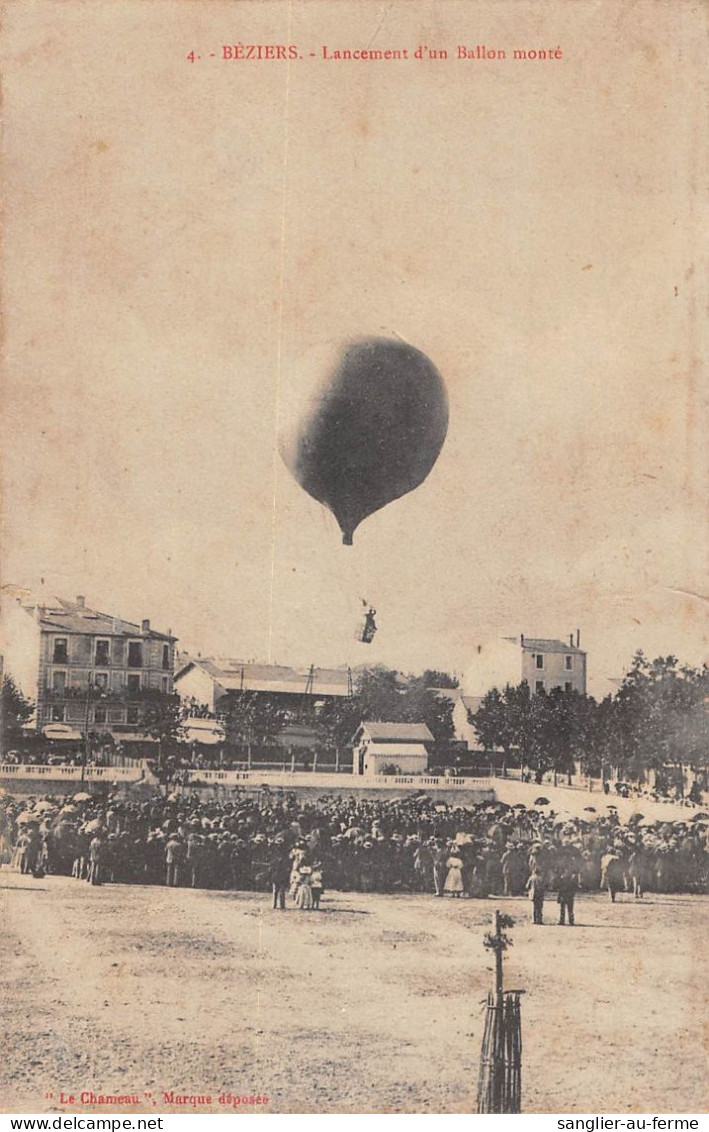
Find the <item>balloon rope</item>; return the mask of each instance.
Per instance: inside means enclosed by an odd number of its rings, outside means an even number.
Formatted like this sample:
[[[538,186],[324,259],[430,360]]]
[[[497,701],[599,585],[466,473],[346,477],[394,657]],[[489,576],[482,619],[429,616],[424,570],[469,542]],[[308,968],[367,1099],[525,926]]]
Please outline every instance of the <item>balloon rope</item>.
[[[286,226],[288,190],[289,107],[290,103],[290,60],[286,58],[285,90],[284,97],[284,124],[281,220],[277,339],[277,357],[274,416],[273,485],[271,533],[271,567],[268,620],[268,663],[272,664],[273,617],[275,586],[275,563],[276,545],[278,472],[279,468],[278,435],[280,420],[280,397],[281,385],[285,258]],[[289,0],[286,43],[290,43],[292,22],[292,0]]]

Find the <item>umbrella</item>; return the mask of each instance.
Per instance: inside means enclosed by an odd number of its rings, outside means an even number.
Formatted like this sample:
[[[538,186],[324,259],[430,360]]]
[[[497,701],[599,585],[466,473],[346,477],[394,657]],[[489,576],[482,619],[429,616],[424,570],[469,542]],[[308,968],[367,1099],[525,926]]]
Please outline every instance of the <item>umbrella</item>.
[[[102,823],[99,819],[94,819],[86,824],[85,828],[85,832],[89,833],[98,831],[103,828]]]
[[[93,795],[87,792],[81,792],[73,795],[73,801],[81,803],[82,802],[92,801]]]
[[[635,812],[628,818],[628,824],[641,821],[644,817],[643,813]]]
[[[690,820],[693,822],[702,821],[709,821],[709,814],[703,812],[699,812],[701,813],[694,814]]]
[[[67,804],[60,809],[60,814],[75,815],[77,812],[77,807],[71,804]]]
[[[35,804],[35,812],[45,812],[48,810],[52,810],[55,808],[54,803],[48,800],[42,800]]]
[[[534,800],[534,806],[543,806],[551,804],[546,797],[541,796]]]
[[[19,815],[16,820],[18,825],[19,824],[37,823],[37,815],[34,813],[26,811]]]
[[[597,812],[595,807],[591,806],[588,806],[584,808],[584,812],[595,813]]]
[[[606,808],[610,809],[611,810],[617,810],[617,806],[614,804],[608,804]]]
[[[526,810],[526,805],[522,803],[518,803],[512,806],[513,811],[514,810]]]

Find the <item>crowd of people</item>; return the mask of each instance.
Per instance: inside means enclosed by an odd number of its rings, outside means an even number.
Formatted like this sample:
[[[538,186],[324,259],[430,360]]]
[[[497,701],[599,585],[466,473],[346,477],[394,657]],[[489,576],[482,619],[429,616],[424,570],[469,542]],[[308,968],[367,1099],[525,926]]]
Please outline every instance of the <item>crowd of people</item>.
[[[709,874],[708,820],[700,813],[688,821],[647,823],[639,814],[623,826],[614,810],[572,818],[555,814],[548,805],[529,808],[494,802],[468,807],[453,806],[421,796],[385,801],[328,795],[315,802],[300,800],[293,794],[233,794],[230,800],[202,800],[195,794],[180,792],[146,801],[123,800],[116,794],[33,798],[24,803],[8,798],[0,799],[0,859],[28,873],[70,875],[93,883],[146,884],[255,891],[273,890],[274,906],[285,907],[287,893],[302,907],[317,907],[325,882],[328,889],[391,893],[417,892],[457,898],[523,894],[536,873],[544,889],[554,888],[561,877],[572,876],[583,890],[596,891],[604,886],[614,900],[618,892],[707,892]]]

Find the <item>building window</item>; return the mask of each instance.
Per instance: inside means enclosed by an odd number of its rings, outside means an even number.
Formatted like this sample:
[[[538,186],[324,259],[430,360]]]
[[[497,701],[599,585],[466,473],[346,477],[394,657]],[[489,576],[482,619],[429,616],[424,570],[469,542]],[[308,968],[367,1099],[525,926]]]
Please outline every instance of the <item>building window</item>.
[[[96,707],[94,711],[94,722],[97,724],[105,724],[107,717],[107,712],[105,708]]]
[[[55,705],[52,707],[51,718],[53,722],[64,722],[65,714],[65,710],[63,706]]]
[[[67,638],[55,638],[53,648],[53,663],[65,664],[68,663]]]
[[[108,673],[104,672],[95,673],[93,682],[95,687],[99,690],[106,690],[108,687]]]
[[[537,680],[536,682],[535,689],[536,693],[541,693],[544,689],[544,680]]]
[[[169,677],[163,676],[161,679],[161,689],[164,694],[167,694],[169,691]]]
[[[565,669],[568,671],[572,670],[573,664],[573,657],[570,655],[565,655]]]
[[[544,669],[544,654],[536,654],[536,669]]]
[[[131,707],[127,709],[126,720],[127,724],[132,725],[138,725],[138,707]]]
[[[52,689],[55,693],[64,695],[66,688],[66,680],[67,674],[63,671],[56,671],[53,673],[52,684]]]
[[[130,641],[128,647],[128,667],[135,668],[140,668],[143,666],[142,647],[142,642]]]
[[[141,685],[141,679],[139,674],[128,673],[127,678],[127,689],[129,694],[139,692]]]
[[[169,669],[169,645],[165,644],[162,649],[162,669]]]
[[[109,665],[109,652],[110,644],[109,640],[96,640],[95,664],[101,666],[105,666]]]
[[[572,682],[566,680],[565,685],[565,692],[569,693],[573,690]]]

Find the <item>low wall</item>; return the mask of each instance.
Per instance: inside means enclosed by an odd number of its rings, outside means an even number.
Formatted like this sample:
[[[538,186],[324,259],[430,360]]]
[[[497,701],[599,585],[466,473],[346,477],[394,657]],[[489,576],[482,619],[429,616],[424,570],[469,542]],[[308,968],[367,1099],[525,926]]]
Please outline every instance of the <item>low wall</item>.
[[[252,794],[267,788],[275,792],[293,792],[310,798],[328,793],[346,793],[358,798],[383,794],[389,797],[406,796],[423,791],[432,796],[445,796],[450,801],[452,794],[462,805],[494,799],[495,795],[490,778],[454,778],[442,776],[410,775],[359,777],[350,773],[320,774],[311,772],[195,770],[189,772],[187,782],[180,789],[209,797],[224,796],[238,788]],[[157,781],[148,773],[136,767],[86,767],[82,777],[82,768],[73,766],[44,766],[0,764],[0,786],[17,796],[41,793],[71,793],[83,787],[88,791],[115,785],[123,789],[157,789]]]

